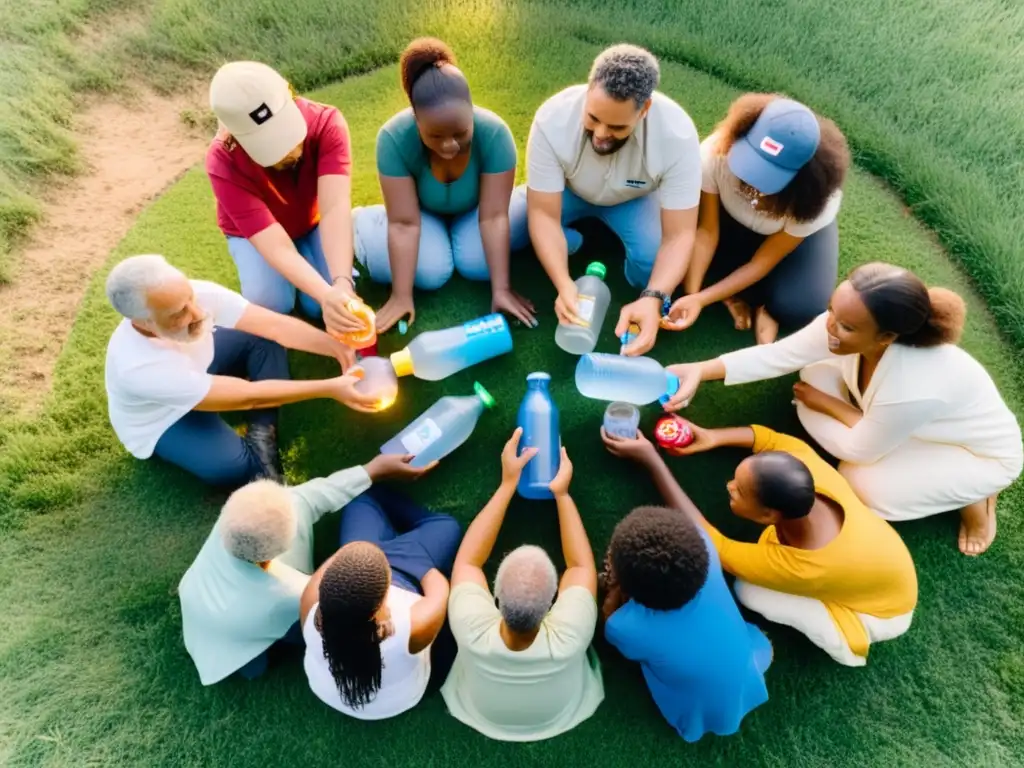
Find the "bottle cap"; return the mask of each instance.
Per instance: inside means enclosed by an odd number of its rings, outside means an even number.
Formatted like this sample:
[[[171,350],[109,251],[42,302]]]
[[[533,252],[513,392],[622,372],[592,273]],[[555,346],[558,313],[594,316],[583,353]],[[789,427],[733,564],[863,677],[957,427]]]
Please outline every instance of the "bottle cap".
[[[486,408],[490,409],[494,406],[496,401],[490,393],[478,382],[474,382],[473,387],[476,394],[481,400]]]
[[[410,349],[407,347],[391,354],[390,359],[395,372],[398,377],[406,376],[414,373],[413,361]]]
[[[526,378],[527,382],[534,381],[550,381],[551,377],[549,373],[543,372],[534,372],[529,374]]]
[[[666,393],[659,398],[659,403],[663,405],[667,403],[675,395],[679,388],[680,384],[679,378],[674,374],[666,370]]]
[[[408,325],[407,320],[403,319],[398,322],[398,330],[401,335],[405,335],[408,331]]]
[[[606,266],[600,262],[591,262],[586,269],[586,274],[589,275],[595,276],[603,280],[605,279],[607,273]]]

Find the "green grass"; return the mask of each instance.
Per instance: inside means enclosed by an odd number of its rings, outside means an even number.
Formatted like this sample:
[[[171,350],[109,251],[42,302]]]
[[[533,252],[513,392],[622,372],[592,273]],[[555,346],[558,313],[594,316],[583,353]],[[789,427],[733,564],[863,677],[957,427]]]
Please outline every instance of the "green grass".
[[[298,660],[280,665],[255,685],[232,680],[203,689],[181,642],[176,585],[214,521],[223,497],[162,464],[136,462],[122,452],[107,424],[102,378],[104,348],[117,319],[103,301],[101,273],[92,284],[57,370],[54,394],[43,418],[0,432],[0,763],[9,766],[294,766],[601,766],[796,765],[803,766],[1019,765],[1024,763],[1024,587],[1018,577],[1024,540],[1021,488],[1005,494],[997,544],[982,559],[965,559],[955,550],[955,519],[930,520],[901,527],[918,567],[922,597],[909,635],[874,647],[867,669],[842,669],[791,631],[767,625],[777,656],[767,678],[771,700],[745,720],[739,735],[687,745],[662,721],[637,672],[600,642],[608,696],[595,716],[570,733],[544,744],[513,745],[490,742],[448,716],[438,695],[391,722],[361,723],[345,719],[311,696]],[[497,452],[512,427],[528,371],[551,371],[566,444],[576,464],[574,491],[596,550],[602,552],[615,522],[634,505],[656,500],[652,489],[602,450],[597,435],[603,404],[578,397],[570,380],[574,360],[554,348],[553,291],[533,260],[515,266],[514,283],[542,309],[538,330],[514,329],[515,352],[438,383],[405,381],[397,404],[383,415],[357,415],[325,401],[289,406],[281,417],[288,472],[294,482],[368,460],[380,444],[442,394],[467,393],[478,378],[499,400],[467,445],[411,490],[419,499],[466,522],[484,504],[498,478]],[[429,15],[421,30],[444,33],[460,54],[478,101],[507,118],[522,148],[533,112],[546,95],[583,77],[599,45],[550,33],[551,16],[465,3],[451,17]],[[983,303],[926,232],[877,181],[860,170],[852,174],[840,220],[843,267],[881,257],[912,267],[929,281],[960,289],[971,305],[965,344],[991,371],[1018,414],[1024,404],[1018,366]],[[108,263],[137,252],[162,252],[192,275],[237,285],[232,265],[214,223],[208,183],[197,169],[148,209]],[[371,161],[375,128],[403,104],[392,66],[314,93],[342,108],[354,132],[356,203],[379,199]],[[795,431],[788,380],[729,389],[709,384],[687,414],[708,426],[758,422]],[[722,453],[676,462],[673,468],[696,502],[730,534],[749,537],[755,532],[729,515],[724,488],[740,454]],[[711,311],[688,333],[663,336],[653,355],[663,362],[697,359],[748,344],[750,337],[731,330],[724,311]],[[737,93],[720,81],[677,64],[665,63],[664,90],[682,101],[705,133]],[[438,295],[418,297],[417,331],[454,324],[487,311],[488,290],[456,279]],[[529,541],[558,550],[552,505],[515,501],[496,551]],[[574,264],[605,258],[616,305],[631,294],[622,281],[618,245],[592,236]],[[330,374],[328,362],[296,354],[292,373],[300,378]],[[338,520],[329,517],[317,530],[318,558],[330,552]],[[403,339],[388,335],[381,341],[384,352],[397,348]],[[376,303],[385,296],[381,287],[368,287],[365,295]],[[227,4],[214,9],[224,17],[241,11]],[[609,327],[599,348],[614,349]]]

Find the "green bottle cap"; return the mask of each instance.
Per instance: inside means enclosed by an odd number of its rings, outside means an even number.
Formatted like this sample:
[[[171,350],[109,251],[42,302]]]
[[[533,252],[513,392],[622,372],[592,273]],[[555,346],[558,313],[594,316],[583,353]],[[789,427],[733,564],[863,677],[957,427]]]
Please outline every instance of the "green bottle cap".
[[[605,279],[607,271],[605,265],[600,262],[591,262],[586,269],[586,274],[589,275],[595,276],[603,280]]]
[[[490,393],[478,382],[474,382],[473,387],[476,394],[481,400],[486,408],[490,409],[494,406],[496,401]]]

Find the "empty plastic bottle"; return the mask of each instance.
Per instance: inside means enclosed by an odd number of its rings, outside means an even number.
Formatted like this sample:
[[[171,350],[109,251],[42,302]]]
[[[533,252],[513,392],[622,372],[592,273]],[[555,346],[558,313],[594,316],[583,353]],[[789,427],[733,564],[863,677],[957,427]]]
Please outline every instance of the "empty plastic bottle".
[[[571,354],[583,354],[591,352],[595,348],[611,299],[610,291],[604,280],[606,273],[606,266],[599,262],[594,262],[588,265],[585,275],[574,281],[578,291],[576,313],[587,325],[559,324],[556,329],[555,342],[560,348]]]
[[[549,499],[554,497],[548,486],[557,474],[560,464],[560,453],[559,412],[552,399],[549,391],[550,375],[542,372],[535,372],[527,376],[527,390],[518,411],[517,426],[523,429],[520,441],[520,453],[527,448],[535,447],[539,452],[525,465],[516,490],[525,499]]]
[[[402,455],[411,454],[415,457],[410,463],[413,467],[421,467],[446,456],[463,444],[471,435],[483,410],[494,407],[495,401],[483,386],[474,382],[475,396],[447,396],[441,398],[398,434],[381,447],[381,453]]]
[[[665,404],[679,388],[679,379],[652,358],[595,353],[582,356],[576,368],[575,378],[578,391],[586,397],[608,401],[623,401],[639,406],[658,401]]]
[[[397,397],[398,387],[397,379],[391,362],[387,359],[374,356],[359,359],[356,367],[361,368],[363,372],[363,377],[354,387],[357,392],[371,395],[377,398],[376,410],[381,411],[391,406]]]
[[[437,381],[485,360],[504,354],[512,350],[512,339],[505,316],[495,313],[449,329],[421,333],[405,348],[391,355],[391,362],[398,377],[413,375],[419,379]]]
[[[611,403],[607,408],[604,415],[603,426],[605,430],[610,436],[627,439],[632,439],[636,437],[640,419],[639,409],[631,403],[619,401]]]

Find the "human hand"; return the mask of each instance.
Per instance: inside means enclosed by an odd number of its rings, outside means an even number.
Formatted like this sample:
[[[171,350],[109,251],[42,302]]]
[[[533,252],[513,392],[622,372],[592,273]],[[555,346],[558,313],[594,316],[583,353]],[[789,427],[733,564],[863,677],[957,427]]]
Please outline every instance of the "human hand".
[[[633,461],[644,466],[649,466],[660,459],[654,444],[644,435],[642,431],[638,430],[635,438],[623,438],[610,435],[602,426],[601,433],[602,439],[609,453],[617,457]]]
[[[511,289],[500,289],[492,291],[492,300],[491,311],[505,313],[519,320],[528,327],[532,328],[537,326],[537,321],[534,316],[535,310],[534,306],[530,300],[523,297]]]
[[[341,278],[331,288],[324,298],[322,305],[324,323],[328,332],[336,336],[345,334],[358,333],[366,329],[365,321],[352,312],[348,306],[350,301],[358,298],[351,283],[347,279]]]
[[[355,351],[340,341],[334,340],[336,344],[335,351],[335,356],[341,368],[342,374],[348,373],[355,363],[356,360]]]
[[[415,480],[434,469],[440,463],[436,460],[422,467],[413,467],[410,463],[415,457],[411,454],[404,455],[392,454],[380,454],[370,461],[365,468],[372,481],[377,482],[381,480]]]
[[[794,402],[802,403],[812,410],[820,412],[826,412],[826,403],[831,397],[814,386],[802,381],[798,381],[793,386]]]
[[[383,333],[387,331],[405,317],[408,317],[408,324],[412,325],[415,319],[415,309],[412,296],[400,296],[393,293],[389,299],[376,315],[376,325],[378,333]]]
[[[696,322],[703,308],[703,304],[696,293],[682,297],[674,302],[670,309],[664,325],[667,330],[679,331],[687,329]]]
[[[526,464],[536,455],[538,449],[534,447],[527,448],[520,454],[518,450],[523,429],[518,427],[503,448],[501,455],[502,485],[516,485]]]
[[[631,324],[635,324],[641,329],[635,339],[621,351],[623,355],[630,356],[636,356],[643,355],[654,346],[661,321],[661,306],[656,297],[644,297],[638,299],[622,308],[615,330],[616,337],[620,338],[628,329]]]
[[[684,363],[667,366],[666,370],[675,375],[679,381],[679,386],[676,392],[664,406],[665,411],[674,412],[687,407],[692,400],[702,381],[701,363]]]
[[[559,469],[555,477],[549,484],[549,488],[556,498],[569,495],[569,487],[573,474],[573,465],[569,458],[564,445],[560,450],[560,464]]]
[[[329,380],[330,388],[330,396],[338,402],[354,410],[370,413],[377,411],[378,399],[376,395],[360,392],[354,388],[363,377],[363,371],[357,367],[352,373],[337,377]]]
[[[586,325],[586,322],[581,319],[577,312],[578,291],[574,282],[568,282],[560,289],[554,305],[555,312],[560,324],[573,325]]]

